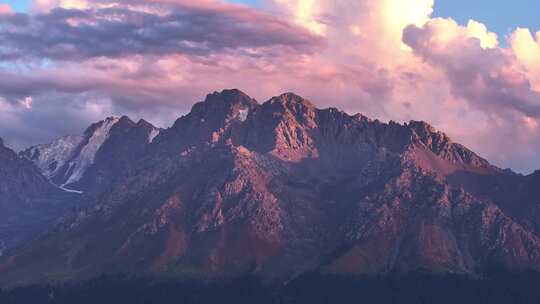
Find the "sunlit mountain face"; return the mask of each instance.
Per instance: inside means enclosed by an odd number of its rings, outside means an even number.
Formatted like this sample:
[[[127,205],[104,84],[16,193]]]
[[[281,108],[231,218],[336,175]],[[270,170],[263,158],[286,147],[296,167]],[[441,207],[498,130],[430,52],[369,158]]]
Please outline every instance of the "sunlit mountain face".
[[[433,0],[413,1],[375,0],[349,1],[280,0],[212,1],[154,0],[150,1],[68,0],[4,1],[1,8],[1,70],[3,82],[0,87],[1,135],[14,149],[20,150],[69,134],[80,134],[88,125],[105,117],[128,115],[134,119],[144,118],[163,128],[171,125],[177,117],[187,113],[194,100],[199,100],[208,92],[225,88],[241,88],[260,100],[289,90],[313,100],[321,107],[336,106],[352,114],[359,112],[386,121],[406,122],[412,119],[428,121],[500,166],[531,174],[540,164],[536,151],[538,146],[537,104],[540,72],[539,24],[534,15],[536,4],[526,1],[504,3]]]
[[[129,303],[214,303],[217,299],[240,303],[509,303],[536,303],[540,263],[539,149],[540,85],[540,31],[535,4],[518,1],[512,4],[432,0],[256,0],[223,1],[213,0],[56,0],[0,1],[0,268],[0,303],[118,303],[130,298]]]

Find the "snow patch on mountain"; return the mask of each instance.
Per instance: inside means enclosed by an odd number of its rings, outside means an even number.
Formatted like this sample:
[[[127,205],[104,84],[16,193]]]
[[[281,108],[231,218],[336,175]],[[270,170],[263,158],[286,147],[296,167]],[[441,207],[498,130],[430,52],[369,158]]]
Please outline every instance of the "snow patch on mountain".
[[[83,194],[84,192],[76,190],[69,189],[62,186],[61,186],[58,188],[66,192],[71,193],[79,194]]]
[[[161,130],[156,128],[154,128],[150,133],[148,138],[148,142],[151,143],[152,143],[155,138],[160,134]]]
[[[70,170],[67,172],[71,172],[70,177],[61,187],[77,182],[81,179],[86,171],[94,162],[96,154],[108,137],[111,129],[119,120],[119,118],[115,117],[106,119],[93,133],[88,142],[81,150],[77,157],[70,161]]]
[[[242,122],[246,121],[249,113],[249,109],[245,108],[247,109],[241,109],[238,114],[237,118]]]
[[[60,138],[48,144],[44,144],[33,147],[23,153],[23,156],[34,162],[40,169],[43,174],[49,179],[55,176],[58,172],[73,155],[74,152],[83,140],[83,135],[72,135]]]

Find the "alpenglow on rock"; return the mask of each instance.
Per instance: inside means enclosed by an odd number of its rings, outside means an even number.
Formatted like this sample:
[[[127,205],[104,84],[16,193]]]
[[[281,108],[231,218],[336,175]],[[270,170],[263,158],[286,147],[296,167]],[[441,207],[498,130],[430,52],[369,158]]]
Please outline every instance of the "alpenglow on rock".
[[[112,272],[204,278],[234,277],[248,274],[269,280],[287,280],[308,271],[344,274],[369,274],[416,271],[447,273],[480,274],[494,267],[511,271],[540,270],[540,218],[534,194],[518,195],[520,189],[539,180],[533,176],[522,176],[496,167],[424,122],[385,123],[359,115],[350,115],[336,109],[319,109],[306,99],[291,93],[275,97],[261,105],[238,89],[209,94],[205,101],[195,104],[190,113],[180,118],[122,165],[122,174],[108,180],[110,184],[89,207],[68,218],[53,232],[37,240],[14,255],[0,261],[0,283],[9,284],[63,278],[86,278]],[[105,165],[118,160],[131,150],[117,150],[103,146],[99,153]],[[28,273],[40,275],[28,278]]]

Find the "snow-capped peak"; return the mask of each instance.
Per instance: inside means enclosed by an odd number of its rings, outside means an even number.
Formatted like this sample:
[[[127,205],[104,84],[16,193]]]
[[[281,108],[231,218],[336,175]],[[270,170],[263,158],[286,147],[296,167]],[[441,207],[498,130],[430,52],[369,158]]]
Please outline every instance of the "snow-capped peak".
[[[111,129],[121,118],[113,117],[103,121],[100,126],[96,128],[89,139],[87,144],[83,146],[78,156],[69,162],[69,168],[67,172],[71,172],[69,177],[62,187],[79,181],[83,176],[85,172],[94,162],[96,154],[108,137]]]
[[[93,175],[87,175],[89,169],[97,163],[96,155],[112,136],[117,140],[107,150],[103,150],[105,159],[110,151],[121,151],[126,146],[118,147],[118,141],[127,140],[126,144],[143,145],[152,143],[162,130],[143,120],[136,124],[126,116],[122,117],[110,117],[91,126],[81,136],[66,136],[51,143],[32,147],[20,154],[34,162],[51,182],[67,192],[78,193],[93,181]],[[85,184],[80,184],[81,180]],[[138,146],[133,149],[137,150]]]

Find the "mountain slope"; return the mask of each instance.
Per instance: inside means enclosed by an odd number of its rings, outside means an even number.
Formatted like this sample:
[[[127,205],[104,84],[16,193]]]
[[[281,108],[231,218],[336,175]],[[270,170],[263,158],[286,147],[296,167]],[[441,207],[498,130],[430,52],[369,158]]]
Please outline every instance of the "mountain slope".
[[[122,171],[126,165],[137,159],[147,146],[161,131],[142,119],[137,124],[125,116],[120,118],[111,117],[92,125],[80,136],[67,136],[56,140],[51,143],[35,146],[23,151],[21,155],[34,162],[41,170],[43,174],[55,184],[65,189],[77,192],[96,191],[102,186],[109,184],[115,174]]]
[[[0,207],[1,211],[0,216],[0,256],[4,250],[10,249],[23,243],[29,239],[41,233],[49,227],[67,210],[73,206],[75,198],[51,184],[30,161],[20,157],[12,150],[4,146],[3,142],[0,138]]]
[[[38,280],[65,280],[87,278],[104,273],[119,272],[211,278],[253,274],[268,280],[287,280],[308,271],[355,274],[418,271],[477,274],[495,267],[513,271],[540,270],[540,239],[524,218],[508,211],[504,204],[467,188],[467,176],[515,178],[515,174],[501,170],[423,122],[413,122],[404,125],[391,122],[387,124],[358,115],[351,116],[336,109],[318,109],[309,101],[290,93],[275,97],[261,105],[237,89],[208,95],[204,102],[197,103],[189,114],[178,119],[170,129],[162,131],[121,176],[112,180],[110,190],[101,194],[95,205],[64,221],[55,232],[35,242],[31,246],[0,262],[1,283],[26,283]]]

